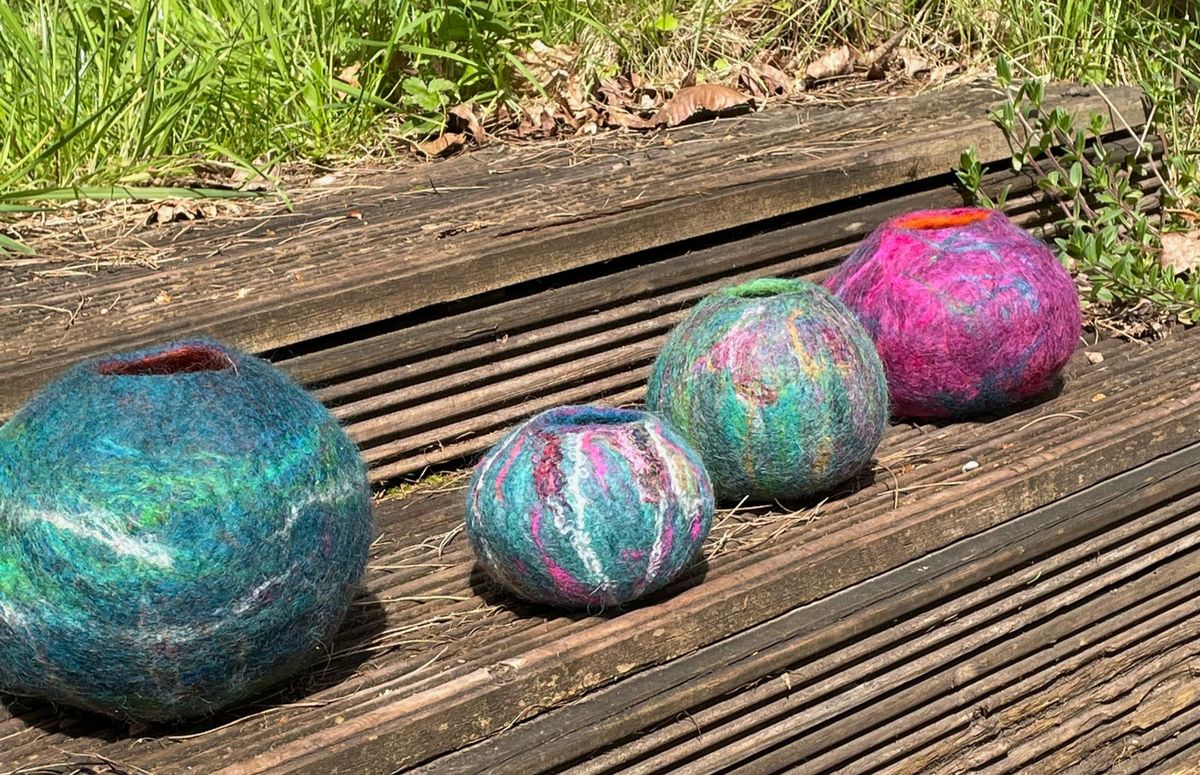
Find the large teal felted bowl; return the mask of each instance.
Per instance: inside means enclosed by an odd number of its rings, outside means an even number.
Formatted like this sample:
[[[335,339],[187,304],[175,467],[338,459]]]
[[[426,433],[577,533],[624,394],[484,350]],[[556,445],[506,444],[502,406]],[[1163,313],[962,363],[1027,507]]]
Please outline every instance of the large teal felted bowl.
[[[208,341],[188,341],[130,354],[84,361],[50,384],[0,429],[0,688],[131,719],[158,721],[198,717],[242,700],[284,677],[314,655],[339,626],[363,572],[372,531],[369,487],[356,448],[326,409],[268,363]]]

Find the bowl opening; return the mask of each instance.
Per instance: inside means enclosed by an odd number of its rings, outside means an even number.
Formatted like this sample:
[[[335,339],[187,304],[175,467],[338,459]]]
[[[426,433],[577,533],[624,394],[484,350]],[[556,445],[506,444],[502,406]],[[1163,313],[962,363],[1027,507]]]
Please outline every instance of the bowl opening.
[[[985,209],[960,209],[920,213],[916,213],[906,216],[902,216],[895,222],[898,227],[913,230],[932,230],[964,226],[984,220],[991,215],[992,211]]]
[[[725,294],[737,298],[767,298],[796,292],[800,287],[800,283],[795,280],[783,278],[761,278],[725,289]]]
[[[102,362],[97,367],[100,374],[108,376],[162,376],[191,373],[220,371],[232,368],[233,362],[229,355],[217,348],[205,345],[184,345],[172,349],[147,355],[133,360],[114,359]]]

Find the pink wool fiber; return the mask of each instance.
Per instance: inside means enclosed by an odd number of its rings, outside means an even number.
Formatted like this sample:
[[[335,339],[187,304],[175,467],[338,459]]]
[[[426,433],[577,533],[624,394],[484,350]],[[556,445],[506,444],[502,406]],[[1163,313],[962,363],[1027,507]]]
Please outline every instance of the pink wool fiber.
[[[875,230],[825,283],[859,318],[873,337],[884,365],[895,416],[946,418],[1001,411],[1048,389],[1070,357],[1080,333],[1081,319],[1078,297],[1072,278],[1047,247],[1010,221],[1004,214],[986,209],[964,208],[915,212],[892,219]]]

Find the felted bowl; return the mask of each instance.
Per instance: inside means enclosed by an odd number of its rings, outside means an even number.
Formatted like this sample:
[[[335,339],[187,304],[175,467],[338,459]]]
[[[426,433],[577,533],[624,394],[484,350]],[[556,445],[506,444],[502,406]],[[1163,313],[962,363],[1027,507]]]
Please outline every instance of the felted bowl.
[[[793,499],[824,492],[849,479],[868,462],[881,439],[887,420],[887,393],[881,363],[865,330],[839,301],[818,285],[801,280],[768,278],[726,288],[702,300],[669,336],[651,371],[646,407],[662,417],[699,451],[720,499],[727,501]]]
[[[919,418],[952,418],[1001,411],[1048,390],[1070,357],[1081,331],[1079,299],[1071,276],[1047,247],[997,211],[975,208],[915,212],[892,219],[876,229],[826,281],[827,286],[859,317],[873,338],[885,365],[894,414]]]
[[[466,531],[481,565],[497,583],[522,599],[569,608],[601,608],[628,603],[669,583],[697,556],[710,527],[714,506],[710,480],[696,454],[657,418],[645,412],[585,406],[565,406],[543,412],[512,431],[481,459],[467,492]]]
[[[324,407],[268,363],[212,342],[187,341],[133,353],[82,362],[51,383],[0,429],[0,687],[12,693],[43,698],[127,719],[171,721],[205,715],[253,695],[312,659],[337,629],[363,573],[372,532],[370,493],[357,449]]]

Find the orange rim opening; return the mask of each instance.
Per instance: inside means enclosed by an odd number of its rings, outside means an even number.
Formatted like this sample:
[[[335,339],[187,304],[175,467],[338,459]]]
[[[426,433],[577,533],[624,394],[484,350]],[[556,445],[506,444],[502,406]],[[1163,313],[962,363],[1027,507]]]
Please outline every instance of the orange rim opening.
[[[902,216],[895,224],[901,228],[916,230],[930,230],[962,226],[982,221],[991,215],[991,211],[986,209],[964,209],[925,213],[919,213],[907,216]]]
[[[113,376],[135,376],[168,375],[224,370],[233,366],[229,356],[217,348],[200,345],[186,345],[178,348],[150,355],[134,360],[112,360],[101,363],[98,367],[99,374]]]

